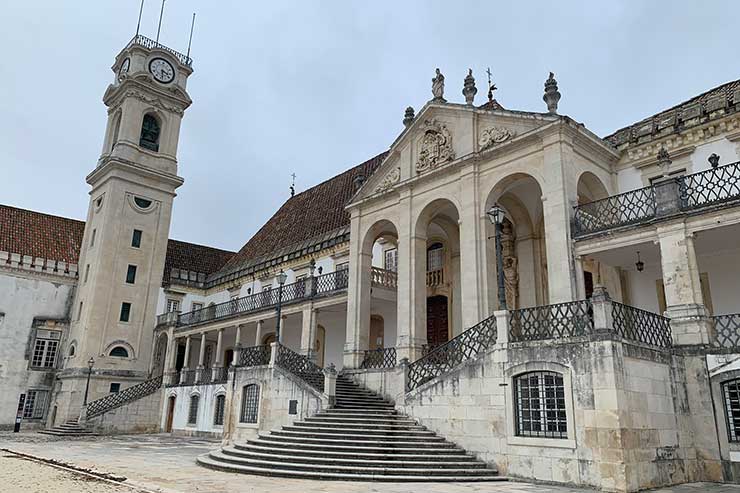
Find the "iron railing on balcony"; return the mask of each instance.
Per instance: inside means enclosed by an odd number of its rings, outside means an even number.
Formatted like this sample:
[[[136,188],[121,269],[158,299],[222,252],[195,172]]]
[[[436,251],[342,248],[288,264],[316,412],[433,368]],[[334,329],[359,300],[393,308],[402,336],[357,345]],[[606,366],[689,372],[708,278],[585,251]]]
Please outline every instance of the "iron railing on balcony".
[[[87,403],[86,416],[89,419],[99,416],[117,408],[125,405],[154,393],[162,387],[163,377],[159,376],[130,387],[126,388],[119,392],[110,394],[103,398]]]
[[[203,385],[210,384],[212,380],[212,368],[208,367],[203,367],[205,368],[200,368],[196,369],[196,381],[195,379],[196,384]]]
[[[396,348],[378,348],[371,350],[365,350],[363,360],[361,364],[361,368],[366,369],[375,369],[392,368],[396,366],[397,361]]]
[[[259,346],[243,347],[238,350],[238,353],[236,367],[252,367],[256,366],[267,365],[270,363],[271,351],[271,347],[268,345],[261,345]]]
[[[323,295],[347,289],[349,278],[349,269],[341,269],[336,271],[318,276],[314,278],[314,295]]]
[[[656,216],[656,204],[654,188],[651,186],[608,197],[600,200],[576,206],[573,222],[573,235],[576,237],[638,223],[652,219]]]
[[[593,312],[590,300],[576,301],[514,310],[510,312],[509,341],[514,342],[554,339],[586,335],[593,331]]]
[[[312,387],[321,392],[324,392],[324,374],[322,368],[317,365],[304,355],[301,355],[282,345],[278,345],[275,365],[280,367],[286,370],[302,380]]]
[[[712,346],[722,348],[736,348],[740,347],[740,312],[733,314],[728,314],[713,316],[712,319],[714,326],[713,337],[711,343]]]
[[[224,383],[228,380],[228,376],[229,368],[227,367],[217,367],[212,369],[212,373],[211,384],[217,384]]]
[[[449,371],[456,366],[481,354],[496,342],[497,333],[496,320],[494,315],[484,320],[447,342],[429,351],[426,355],[410,364],[408,368],[406,391],[410,391],[439,376]]]
[[[397,272],[376,267],[372,267],[371,272],[371,285],[381,287],[392,289],[397,289],[398,276]]]
[[[195,384],[197,375],[197,370],[193,369],[182,369],[180,373],[181,378],[180,381],[180,385],[187,386]]]
[[[166,387],[174,387],[179,385],[180,383],[180,371],[176,370],[173,373],[166,375],[165,384]]]
[[[740,200],[740,162],[736,162],[678,178],[681,209],[687,211],[717,204]]]
[[[669,319],[658,314],[616,302],[612,301],[612,319],[614,331],[626,339],[663,348],[669,348],[672,344],[672,339],[670,323]]]
[[[145,36],[138,34],[129,43],[127,47],[134,45],[142,46],[148,49],[161,49],[171,54],[181,63],[189,67],[192,66],[192,59],[189,57],[155,41]]]

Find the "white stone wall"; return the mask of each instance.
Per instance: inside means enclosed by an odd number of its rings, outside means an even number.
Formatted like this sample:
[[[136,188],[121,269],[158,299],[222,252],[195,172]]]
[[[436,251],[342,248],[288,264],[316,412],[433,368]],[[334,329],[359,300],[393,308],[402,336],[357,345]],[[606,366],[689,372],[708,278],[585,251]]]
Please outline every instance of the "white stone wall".
[[[223,432],[223,425],[214,425],[214,418],[216,399],[217,395],[226,395],[228,387],[224,384],[210,385],[186,386],[167,388],[164,393],[165,398],[160,401],[161,416],[161,429],[166,429],[169,402],[171,398],[175,397],[175,406],[172,421],[172,429],[175,433],[191,435],[206,434],[221,436]],[[193,395],[199,395],[199,405],[196,423],[192,424],[188,423],[190,400]]]
[[[160,431],[160,426],[163,392],[156,392],[92,419],[87,422],[88,427],[97,433],[102,434],[156,433]]]

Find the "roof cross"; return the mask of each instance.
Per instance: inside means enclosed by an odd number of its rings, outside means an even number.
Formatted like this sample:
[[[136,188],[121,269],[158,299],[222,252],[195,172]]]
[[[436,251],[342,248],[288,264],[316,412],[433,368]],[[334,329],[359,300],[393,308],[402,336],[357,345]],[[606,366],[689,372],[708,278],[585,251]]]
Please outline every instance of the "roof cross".
[[[493,91],[497,90],[496,84],[492,84],[492,73],[490,69],[490,67],[488,67],[486,71],[488,78],[488,96],[489,102],[493,101],[494,99],[493,95]]]
[[[292,183],[290,187],[291,195],[292,198],[295,194],[295,183],[296,175],[297,174],[293,173],[290,175],[292,178]]]

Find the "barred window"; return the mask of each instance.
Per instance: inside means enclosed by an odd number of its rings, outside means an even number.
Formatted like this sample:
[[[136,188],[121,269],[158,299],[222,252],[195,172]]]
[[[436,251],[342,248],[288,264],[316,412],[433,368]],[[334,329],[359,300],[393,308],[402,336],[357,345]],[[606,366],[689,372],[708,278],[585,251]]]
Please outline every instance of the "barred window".
[[[726,421],[728,432],[728,440],[731,442],[740,442],[740,379],[735,379],[721,383],[725,408]]]
[[[199,395],[193,395],[190,399],[189,411],[188,416],[188,425],[195,425],[197,422],[197,418],[199,403]]]
[[[26,396],[23,413],[23,419],[39,419],[43,418],[45,408],[48,394],[48,391],[44,390],[28,390]]]
[[[31,362],[31,366],[37,368],[54,368],[56,360],[56,356],[61,336],[61,332],[57,331],[43,330],[40,329],[36,331],[36,337],[34,345],[34,349]]]
[[[216,397],[214,417],[214,425],[220,426],[224,424],[225,398],[225,395],[218,395]]]
[[[259,403],[259,394],[260,390],[258,384],[250,384],[243,387],[240,418],[240,423],[257,423]]]
[[[514,378],[515,412],[516,435],[527,437],[562,438],[567,438],[567,426],[564,383],[562,374],[548,371],[537,371],[523,374]]]

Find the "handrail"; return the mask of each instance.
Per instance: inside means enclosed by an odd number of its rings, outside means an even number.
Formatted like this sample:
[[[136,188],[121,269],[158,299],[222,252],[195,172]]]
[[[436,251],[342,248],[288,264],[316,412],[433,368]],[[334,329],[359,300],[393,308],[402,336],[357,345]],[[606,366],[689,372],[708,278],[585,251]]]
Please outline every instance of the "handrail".
[[[396,348],[378,348],[371,350],[365,350],[362,362],[360,368],[365,369],[371,369],[392,368],[396,366],[397,360]]]
[[[271,347],[268,345],[258,345],[260,346],[242,347],[238,349],[236,368],[237,367],[251,367],[265,365],[269,364],[271,355]]]
[[[649,186],[629,191],[580,205],[574,207],[573,230],[574,237],[605,231],[613,228],[637,223],[654,218],[657,211],[654,186]]]
[[[176,57],[179,62],[186,66],[191,67],[192,65],[192,59],[189,57],[181,53],[143,35],[138,34],[128,43],[127,48],[134,45],[142,46],[148,49],[160,49],[165,51]]]
[[[672,344],[672,339],[670,319],[661,315],[645,310],[613,301],[612,302],[612,314],[613,328],[617,334],[626,339],[664,348],[669,348]]]
[[[514,342],[553,339],[586,335],[593,331],[593,311],[590,299],[513,310],[509,312],[509,341]]]
[[[117,408],[152,394],[156,392],[162,385],[163,377],[159,376],[136,385],[126,388],[119,392],[110,394],[100,399],[88,403],[86,409],[86,417],[89,419],[99,416]]]
[[[390,270],[380,268],[376,267],[371,267],[371,284],[374,286],[384,287],[392,289],[397,289],[398,277],[397,272]]]
[[[740,199],[740,162],[735,162],[677,178],[680,198],[681,210],[687,211],[703,207]]]
[[[323,369],[314,363],[308,358],[295,352],[281,344],[277,344],[277,352],[275,364],[296,376],[320,392],[324,392],[324,376]]]
[[[710,341],[712,346],[723,348],[736,348],[740,347],[740,313],[717,315],[711,317],[714,324],[714,328],[712,340]]]

